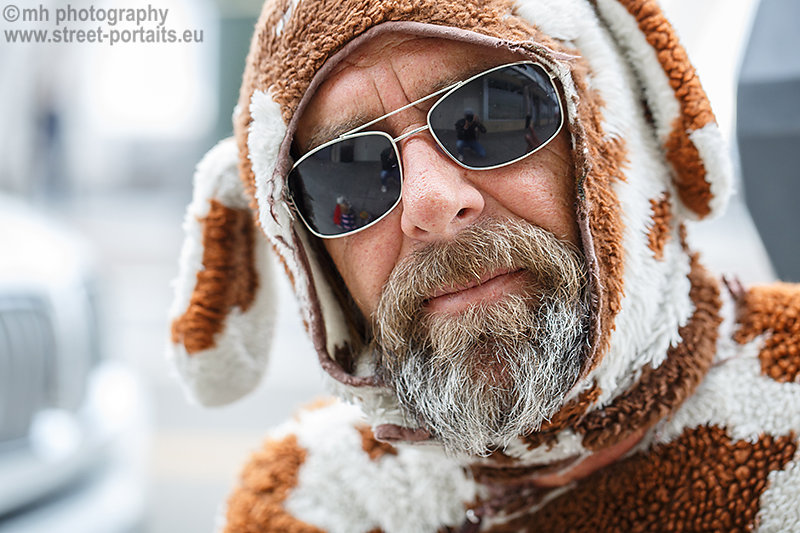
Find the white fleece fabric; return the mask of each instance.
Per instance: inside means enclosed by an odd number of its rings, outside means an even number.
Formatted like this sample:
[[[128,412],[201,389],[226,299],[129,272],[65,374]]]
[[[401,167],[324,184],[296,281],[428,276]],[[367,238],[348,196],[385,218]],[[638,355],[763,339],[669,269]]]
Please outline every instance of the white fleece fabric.
[[[166,356],[182,379],[187,396],[192,400],[206,406],[215,406],[227,404],[252,391],[258,384],[265,370],[272,340],[272,330],[274,322],[275,298],[272,283],[273,269],[271,256],[265,235],[255,230],[254,235],[255,269],[259,279],[253,303],[246,312],[234,307],[226,318],[223,330],[215,337],[214,347],[189,355],[182,343],[168,345]],[[211,200],[215,200],[232,209],[248,209],[249,202],[237,170],[238,152],[234,140],[230,138],[219,142],[199,163],[195,174],[193,199],[188,207],[184,221],[185,238],[181,254],[178,279],[174,282],[176,295],[169,316],[173,321],[187,311],[196,284],[197,275],[203,268],[202,220],[208,216]]]

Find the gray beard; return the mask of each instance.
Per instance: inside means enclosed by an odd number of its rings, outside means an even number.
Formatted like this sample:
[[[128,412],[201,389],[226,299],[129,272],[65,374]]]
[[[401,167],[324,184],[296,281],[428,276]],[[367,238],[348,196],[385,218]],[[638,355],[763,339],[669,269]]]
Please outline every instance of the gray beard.
[[[577,379],[588,337],[588,306],[583,259],[573,246],[522,220],[487,219],[461,233],[452,241],[432,244],[406,258],[390,276],[373,319],[374,344],[378,357],[378,373],[395,390],[406,418],[429,428],[449,452],[483,455],[537,429],[557,411]],[[526,270],[528,283],[520,293],[507,294],[499,300],[474,304],[458,314],[428,313],[424,311],[425,297],[440,287],[463,285],[499,268]]]

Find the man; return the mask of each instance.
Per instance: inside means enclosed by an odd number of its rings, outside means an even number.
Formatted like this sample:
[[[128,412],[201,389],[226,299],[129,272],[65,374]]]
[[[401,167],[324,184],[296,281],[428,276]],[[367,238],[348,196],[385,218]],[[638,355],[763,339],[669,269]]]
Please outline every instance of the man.
[[[799,528],[800,466],[797,457],[800,289],[789,285],[725,289],[687,248],[683,220],[709,217],[722,210],[730,188],[723,147],[704,93],[673,32],[654,2],[642,0],[555,0],[381,3],[304,1],[266,4],[253,41],[235,122],[236,142],[220,143],[198,167],[172,327],[174,359],[195,396],[206,405],[230,402],[250,390],[260,377],[269,340],[270,299],[264,233],[287,269],[320,360],[342,400],[307,409],[276,431],[249,464],[228,504],[225,531],[745,531],[791,531]],[[454,114],[479,105],[503,104],[504,119],[486,130],[486,160],[476,167],[461,165],[452,127]],[[375,218],[367,225],[350,231],[327,222],[340,194],[358,198]],[[390,195],[372,185],[386,148],[396,153],[403,187]],[[537,94],[535,121],[521,97]]]
[[[457,146],[459,161],[463,162],[465,157],[465,148],[473,152],[477,157],[482,158],[486,156],[486,151],[478,140],[478,132],[486,133],[486,128],[475,116],[473,110],[468,108],[464,113],[464,117],[460,119],[455,123],[455,127],[457,135]]]

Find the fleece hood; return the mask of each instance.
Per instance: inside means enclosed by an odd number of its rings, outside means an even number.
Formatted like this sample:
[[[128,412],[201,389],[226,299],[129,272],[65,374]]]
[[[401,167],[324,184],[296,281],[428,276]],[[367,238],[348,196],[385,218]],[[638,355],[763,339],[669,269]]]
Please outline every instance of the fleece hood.
[[[544,65],[560,85],[566,106],[566,127],[571,135],[577,192],[576,207],[591,296],[591,335],[580,378],[554,419],[504,452],[521,459],[547,447],[551,460],[611,444],[673,412],[694,389],[711,363],[715,341],[717,288],[685,245],[683,221],[710,218],[723,210],[731,190],[731,168],[709,103],[685,52],[656,2],[651,0],[393,0],[269,0],[264,7],[253,38],[234,121],[235,138],[220,142],[197,167],[194,196],[185,221],[186,236],[174,304],[170,355],[191,394],[202,404],[217,405],[234,401],[254,388],[263,373],[269,349],[274,302],[270,286],[270,248],[279,257],[300,302],[302,317],[323,367],[341,394],[361,404],[379,440],[427,440],[429,433],[402,418],[394,394],[376,378],[368,352],[352,353],[359,344],[324,270],[327,264],[318,254],[312,237],[286,204],[285,179],[291,164],[289,151],[298,117],[328,72],[356,47],[383,32],[399,32],[514,50]]]

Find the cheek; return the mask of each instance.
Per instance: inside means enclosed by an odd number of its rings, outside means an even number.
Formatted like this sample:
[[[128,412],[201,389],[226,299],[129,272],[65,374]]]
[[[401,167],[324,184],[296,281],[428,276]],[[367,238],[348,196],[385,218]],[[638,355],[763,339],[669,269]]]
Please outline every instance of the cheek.
[[[507,211],[549,231],[561,238],[577,244],[579,240],[575,212],[575,189],[573,172],[567,138],[562,134],[549,146],[508,169],[504,174],[492,179],[489,194]]]
[[[349,237],[324,241],[325,247],[343,279],[351,295],[365,317],[370,317],[376,308],[384,285],[399,258],[402,243],[399,209],[395,211],[373,227]]]

